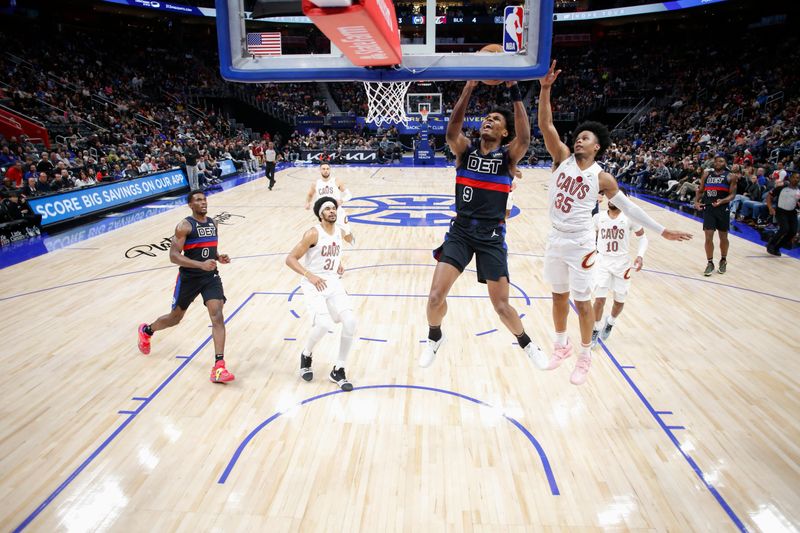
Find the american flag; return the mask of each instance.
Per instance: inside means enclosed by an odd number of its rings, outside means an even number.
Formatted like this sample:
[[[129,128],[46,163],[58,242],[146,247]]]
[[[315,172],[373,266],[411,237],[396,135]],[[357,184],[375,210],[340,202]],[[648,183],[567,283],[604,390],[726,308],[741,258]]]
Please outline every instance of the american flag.
[[[281,42],[281,32],[262,32],[260,33],[247,33],[247,48],[249,53],[255,56],[278,55],[282,55]]]

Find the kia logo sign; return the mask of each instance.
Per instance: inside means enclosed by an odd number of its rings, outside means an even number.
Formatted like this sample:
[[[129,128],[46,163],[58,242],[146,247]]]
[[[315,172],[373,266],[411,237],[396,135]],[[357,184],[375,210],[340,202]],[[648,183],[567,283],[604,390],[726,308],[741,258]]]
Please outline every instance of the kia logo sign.
[[[303,151],[301,157],[307,161],[318,161],[330,159],[336,160],[343,159],[348,162],[377,162],[377,151],[365,151],[360,151],[325,152],[321,151]]]

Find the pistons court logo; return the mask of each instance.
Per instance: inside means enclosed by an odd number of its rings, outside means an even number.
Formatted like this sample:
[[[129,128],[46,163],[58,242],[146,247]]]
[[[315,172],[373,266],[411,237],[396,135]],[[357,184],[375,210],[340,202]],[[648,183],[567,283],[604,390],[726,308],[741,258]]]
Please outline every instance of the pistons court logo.
[[[394,194],[392,195],[379,195],[354,198],[342,207],[347,211],[349,223],[392,226],[448,226],[451,219],[456,216],[454,195],[420,194]],[[511,211],[509,218],[518,215],[520,211],[515,205]]]
[[[524,12],[522,6],[506,6],[504,12],[503,51],[510,53],[516,53],[521,51],[524,45],[523,38],[523,32]]]

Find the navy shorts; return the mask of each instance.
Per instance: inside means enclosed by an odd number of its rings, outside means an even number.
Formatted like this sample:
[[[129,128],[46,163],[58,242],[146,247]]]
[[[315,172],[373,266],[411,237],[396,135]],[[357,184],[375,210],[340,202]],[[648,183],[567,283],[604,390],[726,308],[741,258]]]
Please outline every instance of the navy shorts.
[[[222,282],[218,272],[209,273],[205,275],[191,275],[179,274],[177,279],[172,301],[172,309],[179,307],[184,310],[188,309],[189,305],[195,300],[198,295],[203,295],[204,305],[210,300],[219,300],[226,301],[224,294]]]
[[[730,223],[730,212],[728,207],[729,203],[715,208],[710,205],[705,205],[703,212],[703,230],[716,230],[725,232],[729,231]]]
[[[502,277],[510,278],[508,271],[507,254],[507,249],[505,241],[506,227],[504,221],[486,221],[457,217],[451,220],[450,229],[445,235],[444,243],[433,252],[434,259],[453,265],[462,273],[475,254],[477,270],[477,278],[480,283],[484,283],[488,280],[497,281]]]

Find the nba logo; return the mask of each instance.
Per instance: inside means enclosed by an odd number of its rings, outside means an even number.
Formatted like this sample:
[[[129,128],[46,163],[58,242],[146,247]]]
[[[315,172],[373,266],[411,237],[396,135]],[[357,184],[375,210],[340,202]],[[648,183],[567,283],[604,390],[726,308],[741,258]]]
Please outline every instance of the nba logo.
[[[513,53],[520,52],[523,47],[523,6],[506,6],[504,12],[503,51]]]

